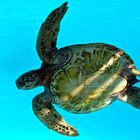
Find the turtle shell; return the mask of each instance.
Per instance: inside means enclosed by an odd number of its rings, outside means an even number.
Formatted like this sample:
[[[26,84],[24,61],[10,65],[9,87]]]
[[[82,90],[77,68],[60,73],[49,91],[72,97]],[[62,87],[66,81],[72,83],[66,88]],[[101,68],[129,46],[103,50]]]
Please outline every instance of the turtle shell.
[[[114,96],[125,89],[127,85],[127,80],[125,79],[128,69],[133,63],[130,57],[121,50],[114,46],[106,44],[100,43],[93,44],[77,45],[69,46],[62,49],[71,49],[72,57],[69,62],[54,72],[54,74],[51,80],[50,87],[51,92],[56,96],[56,103],[65,109],[74,113],[85,113],[97,110],[102,108],[108,105],[116,99]]]

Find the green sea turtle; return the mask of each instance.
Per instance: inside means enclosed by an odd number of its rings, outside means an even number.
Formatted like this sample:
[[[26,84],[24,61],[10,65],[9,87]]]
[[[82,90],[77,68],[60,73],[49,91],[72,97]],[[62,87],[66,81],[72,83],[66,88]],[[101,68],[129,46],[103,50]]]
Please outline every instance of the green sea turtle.
[[[36,96],[33,100],[32,104],[34,113],[47,127],[65,135],[74,136],[78,135],[77,130],[66,122],[62,116],[57,112],[53,106],[55,104],[68,111],[75,113],[87,113],[98,110],[107,106],[114,101],[118,99],[140,109],[140,88],[132,86],[139,81],[135,76],[140,76],[140,71],[138,71],[134,65],[133,60],[123,51],[115,46],[103,43],[81,44],[64,47],[60,49],[56,49],[56,43],[61,21],[66,12],[68,8],[66,2],[51,13],[50,13],[50,14],[42,25],[37,39],[37,51],[39,56],[43,63],[39,69],[30,71],[22,75],[16,80],[16,84],[19,89],[30,89],[34,88],[38,86],[44,86],[44,92]]]

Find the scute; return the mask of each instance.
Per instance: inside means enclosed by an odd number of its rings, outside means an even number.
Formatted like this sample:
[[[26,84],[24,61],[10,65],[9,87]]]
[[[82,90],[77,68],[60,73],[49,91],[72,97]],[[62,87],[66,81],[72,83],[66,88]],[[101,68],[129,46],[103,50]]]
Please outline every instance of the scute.
[[[72,50],[72,56],[73,56],[68,64],[64,65],[63,67],[56,71],[52,79],[50,86],[51,92],[56,95],[58,100],[58,104],[63,108],[72,112],[77,113],[84,113],[89,112],[100,109],[106,106],[112,102],[115,98],[114,98],[116,93],[117,94],[123,90],[124,90],[127,85],[127,80],[121,76],[120,76],[122,71],[124,68],[128,68],[131,63],[132,65],[132,63],[131,59],[127,59],[124,53],[120,50],[116,48],[110,50],[110,46],[107,46],[107,44],[90,44],[86,45],[78,45],[67,47]]]

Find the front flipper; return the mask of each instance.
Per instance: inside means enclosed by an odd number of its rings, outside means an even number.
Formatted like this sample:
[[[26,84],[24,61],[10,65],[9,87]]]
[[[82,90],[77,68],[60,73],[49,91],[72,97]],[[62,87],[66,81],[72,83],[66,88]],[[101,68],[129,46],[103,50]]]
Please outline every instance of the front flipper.
[[[57,111],[56,111],[51,102],[47,97],[47,93],[45,92],[46,93],[42,93],[38,95],[34,98],[32,103],[33,107],[33,110],[35,114],[39,119],[41,121],[50,129],[52,129],[59,133],[70,136],[77,136],[78,134],[75,128],[69,125]]]
[[[56,45],[58,34],[60,27],[61,20],[62,20],[68,8],[67,6],[67,2],[65,3],[59,7],[49,14],[49,15],[46,20],[42,25],[39,32],[37,40],[37,44],[36,45],[37,51],[39,56],[42,61],[49,64],[53,64],[53,60],[55,55],[56,55],[57,50]]]
[[[140,109],[140,88],[136,87],[129,87],[131,88],[127,88],[129,89],[127,90],[125,95],[124,96],[120,95],[119,98],[120,100],[129,104],[136,108]]]

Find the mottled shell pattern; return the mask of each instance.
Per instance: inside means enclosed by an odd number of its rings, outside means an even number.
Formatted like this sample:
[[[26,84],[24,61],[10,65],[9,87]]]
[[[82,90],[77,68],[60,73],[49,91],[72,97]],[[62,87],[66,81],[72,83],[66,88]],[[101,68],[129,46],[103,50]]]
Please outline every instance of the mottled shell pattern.
[[[94,43],[96,44],[75,45],[64,47],[63,50],[67,50],[71,51],[72,55],[70,61],[65,65],[56,71],[51,81],[50,88],[51,92],[56,96],[56,103],[63,108],[74,113],[86,113],[100,109],[108,105],[115,100],[118,93],[124,90],[127,85],[127,81],[126,77],[129,78],[129,68],[133,66],[133,62],[130,57],[121,50],[114,46],[102,43]]]

